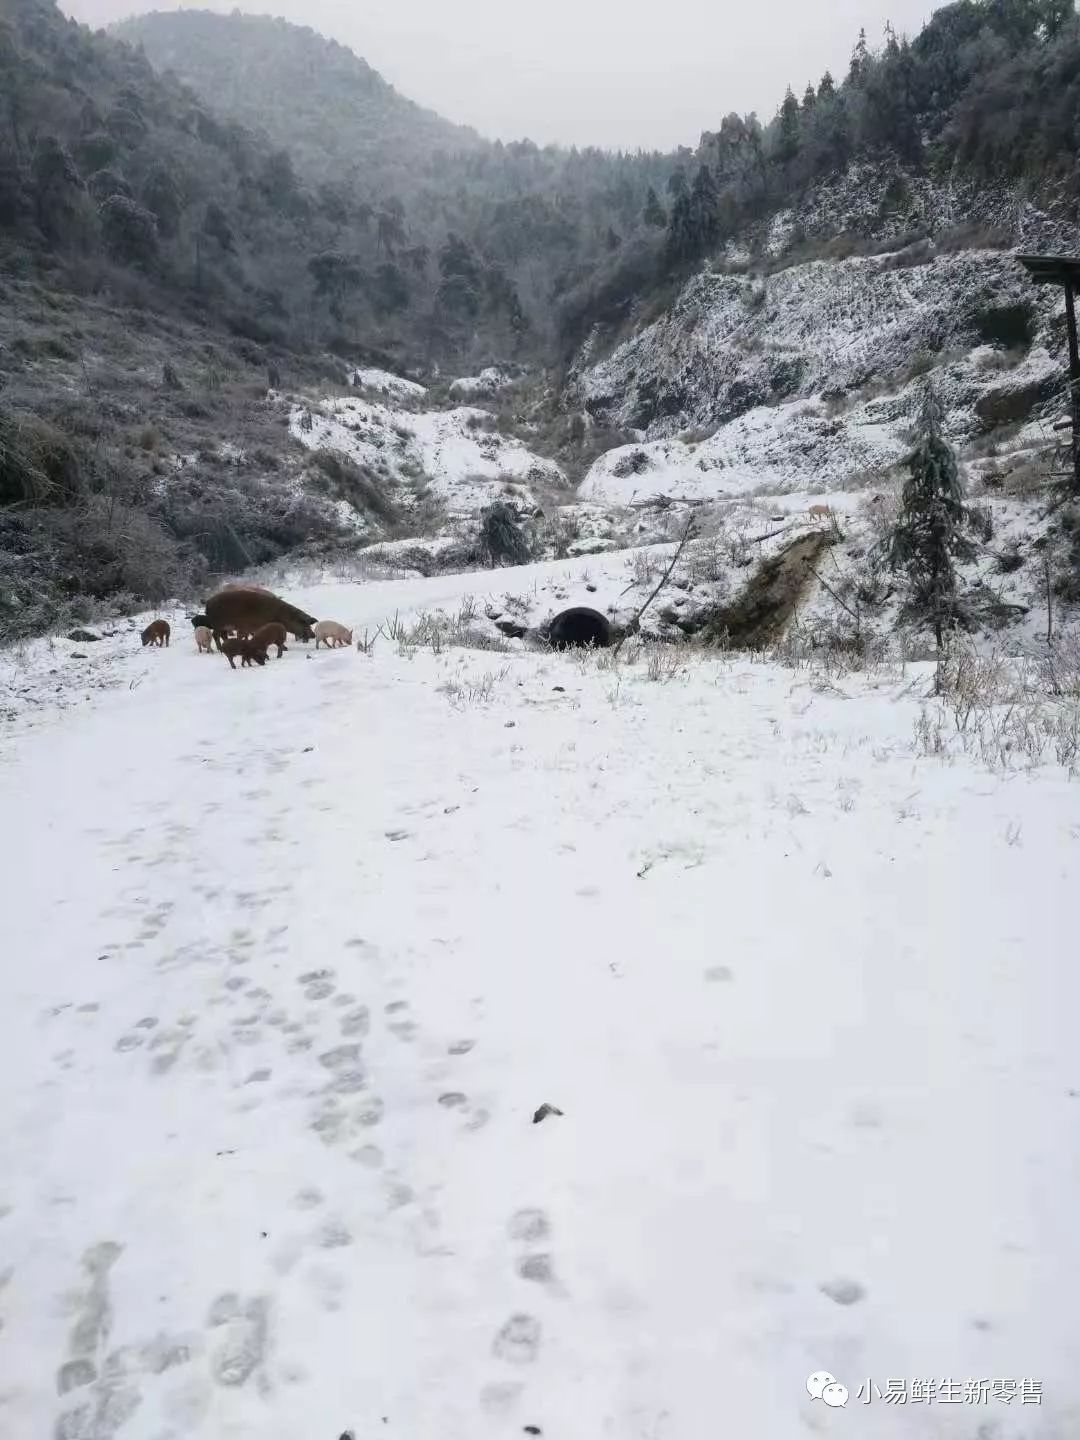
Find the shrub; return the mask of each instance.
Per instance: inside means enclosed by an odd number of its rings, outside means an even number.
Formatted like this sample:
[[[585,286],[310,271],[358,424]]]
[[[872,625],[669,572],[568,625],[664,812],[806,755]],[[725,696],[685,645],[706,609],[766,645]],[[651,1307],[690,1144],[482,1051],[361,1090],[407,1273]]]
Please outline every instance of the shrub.
[[[388,529],[396,528],[401,519],[398,506],[385,492],[380,483],[370,471],[361,467],[339,452],[323,448],[314,453],[314,462],[328,479],[336,496],[349,504],[361,515],[373,517]]]
[[[158,221],[151,212],[123,194],[113,194],[98,207],[105,244],[112,258],[122,263],[148,268],[156,261],[158,250]]]
[[[482,510],[479,539],[481,547],[493,568],[498,565],[518,565],[527,563],[531,556],[529,543],[519,524],[515,510],[505,502],[496,501]]]
[[[23,504],[35,506],[70,503],[79,493],[84,483],[79,455],[67,436],[37,415],[0,413],[0,505]]]

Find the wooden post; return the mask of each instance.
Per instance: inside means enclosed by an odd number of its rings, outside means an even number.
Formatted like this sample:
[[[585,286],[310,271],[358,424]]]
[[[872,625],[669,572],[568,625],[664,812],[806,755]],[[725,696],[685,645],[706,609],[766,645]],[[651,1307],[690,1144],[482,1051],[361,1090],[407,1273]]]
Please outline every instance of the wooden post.
[[[1073,490],[1080,494],[1080,346],[1078,340],[1073,286],[1070,278],[1065,280],[1065,293],[1069,348],[1070,390],[1070,412],[1072,424]]]
[[[1053,643],[1053,602],[1051,572],[1050,561],[1048,557],[1044,557],[1044,570],[1047,607],[1047,643],[1048,647]]]

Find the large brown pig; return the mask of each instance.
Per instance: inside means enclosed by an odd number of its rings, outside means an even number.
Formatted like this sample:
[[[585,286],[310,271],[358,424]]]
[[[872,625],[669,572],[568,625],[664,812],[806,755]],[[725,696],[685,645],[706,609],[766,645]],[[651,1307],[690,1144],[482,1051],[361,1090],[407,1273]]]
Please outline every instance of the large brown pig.
[[[315,619],[271,593],[256,587],[223,589],[210,598],[202,608],[219,646],[230,630],[239,636],[250,636],[267,624],[276,623],[283,625],[288,633],[301,640],[312,640]]]

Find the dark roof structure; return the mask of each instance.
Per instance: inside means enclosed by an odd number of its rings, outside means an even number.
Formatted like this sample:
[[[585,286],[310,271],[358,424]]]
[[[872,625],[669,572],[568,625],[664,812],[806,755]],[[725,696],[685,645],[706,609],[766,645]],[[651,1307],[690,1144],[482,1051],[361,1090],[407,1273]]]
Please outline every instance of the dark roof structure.
[[[1017,255],[1017,260],[1028,272],[1035,283],[1045,284],[1050,283],[1073,287],[1080,290],[1080,256],[1024,255]]]
[[[1064,293],[1068,340],[1068,376],[1069,418],[1058,425],[1055,429],[1071,429],[1072,470],[1054,472],[1059,478],[1071,480],[1070,490],[1073,495],[1080,497],[1080,336],[1077,323],[1075,296],[1080,289],[1080,256],[1018,255],[1017,260],[1027,271],[1033,283],[1061,285]]]

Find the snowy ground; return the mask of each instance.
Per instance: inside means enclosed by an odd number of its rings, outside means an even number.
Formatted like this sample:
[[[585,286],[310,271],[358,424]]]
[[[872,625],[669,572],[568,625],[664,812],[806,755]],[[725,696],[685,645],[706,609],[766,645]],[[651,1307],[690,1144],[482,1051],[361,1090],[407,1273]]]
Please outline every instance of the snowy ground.
[[[77,712],[14,721],[0,749],[6,991],[0,1026],[4,1118],[0,1194],[0,1433],[80,1440],[334,1440],[345,1431],[432,1440],[521,1435],[625,1440],[785,1440],[797,1434],[1062,1440],[1080,1428],[1075,1342],[1080,1079],[1073,929],[1080,837],[1076,787],[1056,768],[1002,777],[912,756],[920,672],[841,682],[837,691],[745,661],[697,661],[665,685],[578,659],[531,654],[290,652],[264,669],[232,673],[220,657],[197,657],[187,635],[166,652],[113,653],[120,683]],[[1043,1402],[864,1404],[866,1380],[1041,1381]],[[448,604],[472,576],[402,587],[399,605]],[[846,1412],[808,1398],[805,1377],[825,1368],[851,1390]],[[320,613],[359,619],[349,593],[299,597]]]

